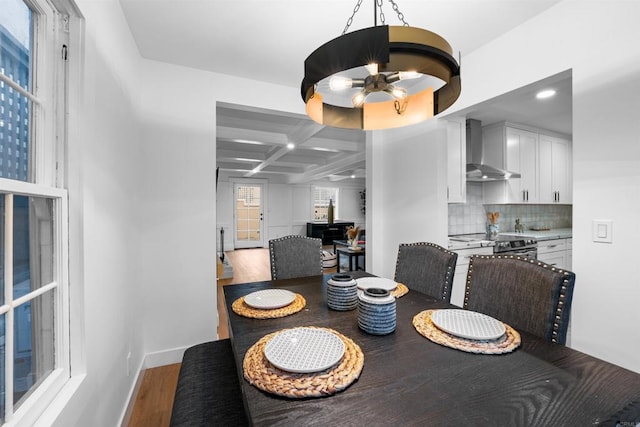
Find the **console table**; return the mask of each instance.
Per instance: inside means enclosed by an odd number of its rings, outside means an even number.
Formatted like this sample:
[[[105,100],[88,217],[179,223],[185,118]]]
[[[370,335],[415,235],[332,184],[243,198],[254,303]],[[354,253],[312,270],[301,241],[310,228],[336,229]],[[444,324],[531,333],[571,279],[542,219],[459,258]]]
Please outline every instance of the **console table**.
[[[354,226],[354,222],[337,221],[332,224],[328,224],[327,222],[307,222],[307,237],[322,238],[322,244],[327,245],[332,244],[334,240],[341,240],[345,238],[346,234],[346,230],[348,226]]]
[[[365,249],[358,250],[354,250],[350,248],[338,248],[336,252],[337,260],[337,270],[338,274],[341,271],[340,262],[341,255],[344,255],[348,257],[349,267],[349,271],[354,271],[353,264],[353,260],[355,257],[355,271],[360,269],[365,270]],[[359,261],[360,256],[364,260],[361,268]]]

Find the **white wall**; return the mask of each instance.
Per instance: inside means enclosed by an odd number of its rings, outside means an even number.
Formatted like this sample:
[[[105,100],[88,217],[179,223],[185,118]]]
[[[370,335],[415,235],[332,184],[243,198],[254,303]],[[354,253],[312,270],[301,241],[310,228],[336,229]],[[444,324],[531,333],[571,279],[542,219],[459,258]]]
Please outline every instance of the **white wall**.
[[[136,372],[145,352],[139,305],[142,299],[138,284],[142,278],[137,264],[140,242],[137,178],[139,126],[135,116],[135,98],[131,88],[136,86],[135,71],[139,58],[122,15],[118,2],[83,2],[78,2],[85,16],[87,29],[84,50],[84,62],[76,67],[83,71],[81,78],[74,80],[73,88],[78,97],[71,100],[68,180],[70,211],[70,277],[71,299],[74,309],[72,320],[72,343],[79,358],[74,357],[73,374],[86,373],[84,380],[64,411],[58,416],[55,425],[64,426],[88,425],[99,426],[117,425],[136,376]],[[132,355],[132,375],[127,377],[126,358],[130,351]],[[80,57],[75,39],[71,51],[72,62]],[[42,423],[50,425],[55,414],[47,413]]]
[[[367,133],[367,230],[372,230],[367,232],[367,271],[385,277],[393,278],[399,244],[426,241],[446,246],[447,240],[447,203],[446,190],[447,186],[446,151],[446,122],[435,119],[417,125],[373,133]]]
[[[461,109],[567,69],[573,69],[573,188],[573,268],[577,275],[572,314],[572,347],[636,371],[640,373],[640,342],[638,338],[640,288],[636,270],[637,256],[637,243],[640,239],[640,224],[637,214],[640,210],[640,122],[637,115],[640,107],[640,45],[635,41],[640,39],[640,28],[636,22],[640,12],[640,2],[624,1],[565,1],[464,58],[462,95],[455,107]],[[592,223],[593,219],[610,219],[614,221],[613,244],[593,243],[592,238]]]

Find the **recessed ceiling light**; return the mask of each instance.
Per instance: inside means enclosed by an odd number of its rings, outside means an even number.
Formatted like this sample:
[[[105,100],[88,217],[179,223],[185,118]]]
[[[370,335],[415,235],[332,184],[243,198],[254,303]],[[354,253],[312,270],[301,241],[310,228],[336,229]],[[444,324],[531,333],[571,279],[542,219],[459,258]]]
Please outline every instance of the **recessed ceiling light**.
[[[543,99],[551,97],[555,95],[556,91],[552,89],[546,89],[548,90],[543,90],[539,92],[536,94],[536,98],[541,99]]]
[[[353,174],[351,176],[352,179],[355,179],[356,176]]]
[[[287,148],[291,150],[291,149],[295,148],[295,147],[294,143],[288,143],[287,146]]]

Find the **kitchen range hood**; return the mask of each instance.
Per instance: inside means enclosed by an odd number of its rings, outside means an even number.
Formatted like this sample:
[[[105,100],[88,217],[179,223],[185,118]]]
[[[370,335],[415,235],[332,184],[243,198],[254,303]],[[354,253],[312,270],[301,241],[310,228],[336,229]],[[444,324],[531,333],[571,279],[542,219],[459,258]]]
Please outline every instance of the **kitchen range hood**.
[[[466,124],[466,153],[468,162],[466,166],[466,175],[467,181],[476,182],[504,181],[513,178],[521,178],[520,173],[508,171],[492,166],[483,163],[483,151],[481,121],[473,119],[467,119]]]

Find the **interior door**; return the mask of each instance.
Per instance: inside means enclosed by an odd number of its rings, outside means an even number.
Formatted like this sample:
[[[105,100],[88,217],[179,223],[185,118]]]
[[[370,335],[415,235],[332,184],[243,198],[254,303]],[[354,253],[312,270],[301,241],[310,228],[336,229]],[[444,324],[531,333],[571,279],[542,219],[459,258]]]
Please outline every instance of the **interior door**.
[[[234,244],[235,248],[247,248],[264,247],[264,234],[263,230],[264,226],[263,215],[263,184],[252,184],[236,183],[234,186]]]

